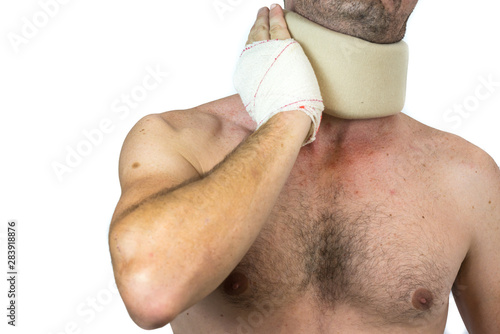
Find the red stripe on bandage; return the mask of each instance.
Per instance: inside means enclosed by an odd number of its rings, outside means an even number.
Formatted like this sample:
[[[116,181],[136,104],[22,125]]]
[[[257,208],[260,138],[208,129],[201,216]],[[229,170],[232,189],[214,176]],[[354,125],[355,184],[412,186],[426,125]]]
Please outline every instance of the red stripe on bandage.
[[[315,99],[304,99],[306,100],[301,100],[291,103],[290,103],[279,108],[278,110],[280,110],[292,105],[303,102],[318,102],[323,103],[323,100]],[[305,109],[305,106],[300,106],[299,108]]]
[[[254,108],[255,106],[255,100],[261,85],[267,75],[278,59],[289,46],[298,42],[294,40],[293,41],[286,45],[281,51],[275,59],[274,61],[268,69],[263,77],[260,82],[256,91],[254,95]]]
[[[243,56],[243,53],[253,48],[254,47],[259,46],[259,45],[274,41],[275,41],[279,40],[277,39],[273,40],[266,40],[259,42],[255,42],[252,44],[244,48],[240,55],[240,58],[242,54]]]

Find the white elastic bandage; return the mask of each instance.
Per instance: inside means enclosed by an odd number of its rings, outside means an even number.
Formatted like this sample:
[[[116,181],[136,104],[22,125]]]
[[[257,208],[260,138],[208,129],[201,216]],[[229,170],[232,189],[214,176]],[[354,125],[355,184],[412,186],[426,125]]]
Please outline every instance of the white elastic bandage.
[[[247,46],[241,54],[234,77],[234,85],[242,100],[248,113],[257,124],[258,128],[276,114],[283,111],[302,110],[312,118],[312,127],[305,144],[314,141],[319,127],[324,106],[319,87],[314,71],[300,44],[293,39],[286,40],[269,40],[256,42]]]

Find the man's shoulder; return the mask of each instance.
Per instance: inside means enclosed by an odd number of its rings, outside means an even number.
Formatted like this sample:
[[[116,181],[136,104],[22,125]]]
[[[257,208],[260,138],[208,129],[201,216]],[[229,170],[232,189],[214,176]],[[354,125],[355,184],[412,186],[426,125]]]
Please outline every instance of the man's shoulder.
[[[234,95],[187,109],[167,111],[158,115],[162,122],[167,123],[173,130],[188,132],[195,130],[199,136],[201,132],[212,135],[216,135],[228,127],[234,129],[239,128],[243,130],[253,131],[255,125],[246,112],[238,95]]]
[[[500,173],[497,164],[489,154],[479,147],[458,135],[436,129],[421,123],[408,117],[407,124],[412,130],[411,130],[407,145],[411,150],[420,152],[418,155],[414,154],[422,164],[425,164],[437,179],[442,186],[456,190],[460,189],[470,193],[481,188],[496,185],[498,189],[500,182]]]
[[[239,109],[234,97],[223,99],[185,110],[174,110],[162,113],[147,115],[140,119],[130,131],[125,140],[120,157],[120,179],[125,186],[129,185],[137,180],[143,180],[146,176],[163,174],[167,165],[171,171],[179,166],[186,166],[186,162],[195,169],[200,176],[210,170],[228,154],[251,132],[239,118],[234,116]],[[181,167],[186,170],[190,170],[189,167]]]
[[[428,152],[437,163],[438,175],[443,185],[448,185],[454,192],[457,198],[470,201],[472,197],[482,196],[488,193],[500,191],[500,171],[496,162],[488,153],[479,147],[458,135],[425,126],[422,131],[417,140],[422,140],[423,146],[428,148]]]
[[[412,141],[417,142],[421,148],[429,153],[436,159],[451,167],[455,165],[487,165],[494,162],[489,154],[479,147],[460,136],[455,134],[437,129],[423,124],[413,119],[408,117],[410,123],[413,129],[413,133]]]
[[[497,166],[492,157],[485,151],[481,148],[458,135],[434,129],[435,137],[438,141],[439,147],[439,153],[447,159],[444,160],[452,163],[452,166],[462,166],[474,175],[478,170],[490,169]]]
[[[461,137],[460,136],[444,132],[441,135],[443,139],[443,146],[441,150],[442,154],[447,157],[449,164],[446,168],[456,181],[456,185],[462,187],[466,192],[474,193],[474,191],[483,192],[487,189],[493,188],[500,191],[500,171],[496,162],[488,153],[481,148]]]
[[[218,163],[249,135],[253,130],[255,125],[246,112],[238,96],[236,95],[187,109],[179,110],[173,110],[157,114],[147,115],[139,121],[131,132],[130,137],[134,135],[141,137],[141,142],[145,143],[148,147],[153,146],[164,151],[173,151],[178,152],[186,159],[201,173],[206,172]],[[150,136],[139,136],[148,132]]]
[[[180,109],[167,111],[160,113],[147,115],[140,119],[129,135],[140,132],[146,131],[155,134],[150,140],[159,140],[168,138],[168,142],[171,144],[181,145],[185,151],[191,147],[202,148],[210,146],[217,146],[222,142],[236,146],[255,129],[255,124],[246,112],[238,95],[234,95],[187,109]]]

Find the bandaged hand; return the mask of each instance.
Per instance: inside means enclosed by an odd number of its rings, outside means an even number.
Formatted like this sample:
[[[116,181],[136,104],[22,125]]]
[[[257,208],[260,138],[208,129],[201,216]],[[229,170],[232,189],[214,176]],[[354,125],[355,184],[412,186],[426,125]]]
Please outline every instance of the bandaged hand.
[[[243,51],[238,62],[234,78],[234,85],[242,100],[248,113],[257,124],[257,128],[263,125],[273,116],[281,112],[299,110],[307,114],[311,119],[311,129],[304,145],[313,142],[320,125],[321,117],[324,107],[318,83],[313,68],[298,42],[290,38],[281,8],[272,9],[270,15],[265,9],[261,10],[250,36],[248,44]],[[267,19],[267,33],[261,26],[266,26]]]

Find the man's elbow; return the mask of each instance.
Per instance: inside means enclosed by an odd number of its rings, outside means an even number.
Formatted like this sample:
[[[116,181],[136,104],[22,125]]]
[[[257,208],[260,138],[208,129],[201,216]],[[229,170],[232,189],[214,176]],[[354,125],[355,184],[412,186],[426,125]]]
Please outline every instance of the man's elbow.
[[[149,278],[147,274],[138,272],[128,276],[117,280],[117,285],[127,310],[131,318],[137,325],[143,329],[150,330],[160,328],[171,322],[177,315],[180,311],[179,306],[179,300],[172,295],[168,290],[159,285]]]
[[[136,325],[145,330],[152,330],[164,327],[174,319],[162,310],[154,310],[147,307],[140,310],[134,311],[127,307],[130,316]]]
[[[118,289],[130,316],[135,323],[140,327],[144,329],[156,329],[164,326],[174,319],[177,314],[182,311],[183,302],[179,297],[183,296],[171,282],[165,280],[165,275],[158,271],[160,267],[158,263],[147,261],[147,257],[143,255],[146,250],[144,244],[128,233],[122,233],[113,229],[110,234],[110,246],[113,268]]]
[[[157,308],[153,305],[138,306],[128,305],[126,303],[127,310],[132,320],[141,328],[147,330],[151,330],[161,328],[165,326],[171,322],[175,317],[175,315],[169,312],[168,308],[162,309]]]

